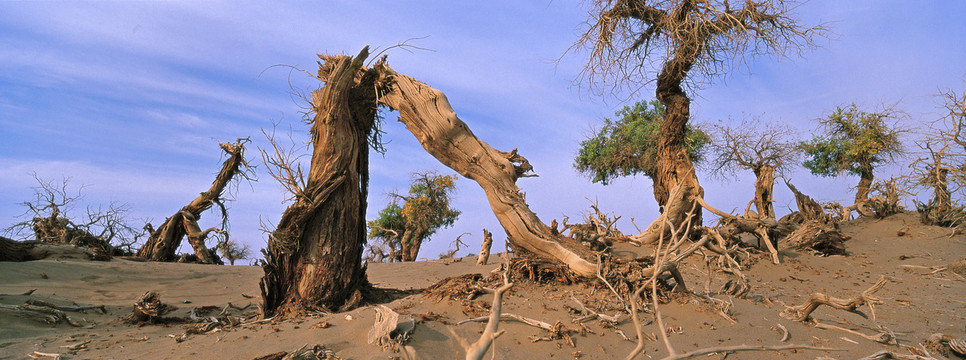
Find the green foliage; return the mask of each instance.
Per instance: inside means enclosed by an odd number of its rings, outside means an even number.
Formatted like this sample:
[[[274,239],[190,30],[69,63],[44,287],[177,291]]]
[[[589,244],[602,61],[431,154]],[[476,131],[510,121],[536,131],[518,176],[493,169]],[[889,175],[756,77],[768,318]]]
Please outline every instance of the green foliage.
[[[591,176],[593,182],[606,185],[615,178],[642,173],[652,179],[657,170],[657,147],[660,130],[665,114],[665,107],[659,102],[655,100],[649,102],[641,101],[631,106],[626,106],[614,114],[619,120],[604,119],[604,124],[595,136],[581,142],[574,164],[575,168],[583,174]],[[694,163],[702,162],[704,146],[711,140],[706,133],[689,125],[686,130],[685,145],[689,156]]]
[[[450,207],[451,193],[455,188],[455,181],[458,175],[439,175],[432,172],[415,173],[407,195],[390,194],[393,198],[385,208],[379,211],[378,218],[368,222],[370,230],[368,238],[382,240],[393,250],[398,250],[402,248],[400,241],[405,238],[406,232],[413,232],[422,238],[412,238],[413,242],[430,238],[438,229],[452,226],[458,218],[461,212]],[[399,200],[404,201],[401,207]]]
[[[872,172],[876,164],[892,159],[902,151],[898,130],[885,121],[895,115],[890,109],[875,114],[859,110],[854,103],[845,108],[839,108],[821,122],[826,132],[825,136],[817,136],[810,140],[799,144],[807,159],[802,165],[816,175],[830,177],[846,172],[855,175]]]

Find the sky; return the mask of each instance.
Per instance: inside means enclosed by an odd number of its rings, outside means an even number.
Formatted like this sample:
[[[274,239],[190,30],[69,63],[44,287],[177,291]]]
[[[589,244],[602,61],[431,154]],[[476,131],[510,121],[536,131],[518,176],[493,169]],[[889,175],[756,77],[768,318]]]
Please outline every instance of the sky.
[[[545,1],[473,2],[325,1],[1,1],[0,11],[0,228],[24,220],[22,202],[33,199],[34,176],[55,181],[68,178],[73,189],[85,188],[73,213],[80,217],[85,205],[127,204],[127,218],[138,227],[147,219],[156,226],[209,187],[224,159],[217,143],[249,137],[248,159],[256,168],[258,180],[233,189],[229,205],[232,238],[260,250],[267,241],[260,224],[274,225],[285,210],[287,197],[262,166],[257,150],[269,146],[261,130],[291,131],[296,141],[306,141],[308,128],[301,120],[305,105],[297,94],[317,89],[320,82],[298,70],[316,71],[317,53],[355,54],[367,44],[377,52],[405,41],[424,50],[394,48],[387,51],[390,66],[446,93],[455,110],[477,136],[499,150],[519,149],[540,176],[518,180],[530,206],[546,224],[553,219],[581,219],[594,201],[602,210],[621,216],[618,227],[629,234],[658,216],[649,178],[641,176],[620,179],[607,186],[592,183],[571,166],[580,142],[617,110],[638,100],[653,100],[654,87],[646,87],[637,98],[594,95],[576,81],[587,54],[566,51],[585,29],[587,2]],[[926,122],[942,117],[938,92],[966,90],[966,2],[955,0],[919,2],[814,0],[794,9],[803,25],[826,24],[832,34],[799,56],[754,58],[692,91],[692,121],[699,124],[734,123],[753,116],[798,128],[800,140],[813,137],[820,117],[849,102],[871,110],[893,104],[908,115],[900,124],[911,131],[905,140],[909,149]],[[385,114],[386,154],[372,153],[368,216],[371,220],[387,202],[387,192],[407,190],[411,172],[433,170],[443,174],[455,173],[428,155],[392,112]],[[434,260],[460,236],[469,245],[458,254],[478,253],[483,227],[493,232],[499,250],[505,237],[479,186],[469,179],[459,179],[453,205],[463,213],[454,226],[437,233],[419,255]],[[698,169],[708,202],[722,210],[739,212],[753,196],[753,175],[749,172],[723,177]],[[797,187],[818,200],[848,202],[854,195],[855,177],[817,178],[798,168],[786,174]],[[782,185],[776,185],[776,210],[781,217],[795,207],[792,194]],[[903,162],[880,170],[879,178],[909,172]],[[216,225],[217,215],[203,215],[202,227]]]

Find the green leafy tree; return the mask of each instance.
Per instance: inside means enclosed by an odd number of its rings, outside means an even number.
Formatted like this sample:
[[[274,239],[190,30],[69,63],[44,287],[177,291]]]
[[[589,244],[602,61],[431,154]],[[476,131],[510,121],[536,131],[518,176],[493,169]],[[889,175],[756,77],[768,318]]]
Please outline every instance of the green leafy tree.
[[[658,170],[658,141],[665,112],[664,106],[655,100],[649,102],[641,101],[631,106],[626,106],[615,113],[616,120],[605,118],[604,123],[596,135],[581,142],[574,164],[575,168],[582,173],[591,177],[593,182],[606,185],[616,178],[643,174],[654,180]],[[703,151],[710,140],[708,135],[700,129],[687,125],[684,144],[689,157],[693,162],[698,163],[703,159]]]
[[[899,138],[900,131],[894,122],[900,114],[891,107],[879,112],[865,112],[853,104],[845,107],[839,107],[825,118],[820,120],[825,134],[800,144],[806,159],[803,165],[815,175],[831,177],[847,173],[860,177],[855,198],[856,204],[866,200],[874,179],[874,170],[877,164],[893,160],[902,154],[902,145]]]
[[[461,213],[450,205],[452,193],[458,175],[440,175],[433,172],[423,172],[414,174],[407,196],[396,193],[390,193],[391,201],[384,209],[380,210],[378,217],[368,223],[370,230],[368,238],[378,240],[376,244],[370,245],[370,251],[385,251],[383,247],[388,248],[388,258],[392,261],[415,261],[423,242],[428,240],[437,230],[453,225]]]

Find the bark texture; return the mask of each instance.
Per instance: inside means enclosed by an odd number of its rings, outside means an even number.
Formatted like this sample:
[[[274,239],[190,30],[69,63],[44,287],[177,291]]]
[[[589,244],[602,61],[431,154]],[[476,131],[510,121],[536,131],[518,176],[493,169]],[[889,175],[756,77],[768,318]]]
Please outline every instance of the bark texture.
[[[398,111],[402,121],[427,151],[441,162],[464,176],[477,182],[485,192],[492,210],[507,233],[508,239],[513,246],[549,259],[554,259],[566,264],[576,273],[585,276],[595,276],[597,267],[590,259],[595,258],[591,250],[574,240],[553,233],[528,207],[516,181],[520,177],[530,175],[533,166],[515,150],[505,152],[494,149],[476,137],[464,122],[459,119],[443,93],[408,76],[396,73],[387,67],[387,73],[393,77],[394,88],[379,99],[382,103]]]
[[[220,147],[228,156],[210,188],[202,193],[192,201],[166,220],[161,226],[151,232],[150,239],[136,252],[138,257],[153,261],[177,261],[176,252],[184,238],[187,237],[200,263],[219,264],[224,264],[205,244],[206,236],[214,231],[222,231],[214,227],[201,232],[198,222],[203,212],[211,208],[213,204],[218,204],[222,212],[223,220],[227,217],[221,198],[225,189],[235,176],[243,172],[247,165],[244,158],[244,144],[249,140],[245,139],[240,139],[233,143],[221,143]]]
[[[775,167],[771,166],[762,166],[753,170],[756,176],[754,204],[760,218],[776,219],[776,216],[773,205],[773,188],[776,180],[775,173]]]
[[[855,196],[855,203],[858,204],[865,201],[869,199],[869,194],[871,190],[872,185],[874,181],[874,177],[873,173],[871,169],[871,165],[867,166],[863,165],[863,169],[860,174],[860,180],[857,186],[857,192]]]
[[[47,255],[43,252],[33,251],[36,244],[35,242],[21,242],[0,236],[0,261],[21,262],[41,259]]]
[[[485,265],[488,261],[490,254],[493,239],[492,237],[492,233],[485,229],[483,229],[483,235],[484,237],[482,242],[477,264],[480,265]]]
[[[260,283],[264,315],[296,315],[304,311],[317,309],[344,310],[356,306],[362,299],[361,288],[368,284],[362,257],[366,236],[365,214],[367,205],[369,140],[375,125],[377,91],[382,92],[384,81],[382,60],[367,70],[363,65],[369,54],[367,46],[356,57],[320,55],[318,78],[326,84],[312,94],[312,106],[315,113],[311,123],[312,144],[313,150],[308,178],[293,204],[286,209],[275,231],[270,234],[263,277]]]
[[[701,224],[701,212],[691,199],[697,197],[703,198],[704,192],[697,179],[693,164],[686,151],[685,144],[687,125],[690,118],[690,100],[681,86],[693,65],[699,49],[685,48],[682,53],[665,63],[657,79],[656,97],[667,109],[658,142],[657,174],[654,178],[654,197],[663,210],[676,199],[670,199],[671,190],[679,186],[689,189],[683,194],[685,201],[683,205],[685,210],[668,219],[676,226],[684,224],[690,215],[692,227]]]

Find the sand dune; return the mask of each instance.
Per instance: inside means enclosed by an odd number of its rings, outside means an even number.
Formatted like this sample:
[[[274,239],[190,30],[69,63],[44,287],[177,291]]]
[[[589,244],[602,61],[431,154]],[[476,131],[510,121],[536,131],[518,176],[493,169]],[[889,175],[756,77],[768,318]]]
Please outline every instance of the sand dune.
[[[402,354],[366,342],[376,316],[372,305],[344,313],[314,314],[298,320],[256,322],[260,267],[137,262],[126,258],[94,263],[81,254],[61,251],[43,260],[0,265],[0,359],[22,359],[34,351],[59,354],[68,359],[183,359],[204,358],[249,359],[311,345],[321,344],[343,359],[403,359]],[[796,344],[833,348],[840,351],[791,350],[729,354],[727,359],[814,359],[819,358],[856,359],[884,349],[908,355],[935,332],[966,339],[966,278],[945,266],[966,257],[966,235],[950,236],[950,229],[921,226],[915,214],[902,214],[882,220],[862,219],[843,224],[843,232],[853,237],[847,244],[850,256],[823,257],[782,250],[783,264],[771,264],[765,254],[745,271],[752,287],[744,299],[716,293],[729,277],[716,273],[709,278],[701,256],[692,256],[682,268],[690,290],[732,303],[728,315],[719,314],[711,304],[697,296],[680,296],[660,307],[671,343],[679,353],[706,347],[736,345],[762,346]],[[578,307],[572,296],[611,315],[621,313],[621,305],[606,287],[587,285],[544,285],[518,281],[505,300],[504,311],[571,328],[572,345],[565,339],[550,339],[547,332],[512,320],[500,323],[506,333],[495,341],[494,350],[498,359],[548,358],[610,359],[624,357],[634,346],[634,327],[626,318],[614,328],[596,320],[576,325],[571,308]],[[395,300],[384,304],[402,314],[415,317],[417,324],[408,343],[421,359],[462,358],[462,350],[449,329],[471,341],[480,336],[484,323],[456,324],[459,320],[484,315],[489,294],[472,300],[440,300],[414,292],[447,277],[475,273],[488,274],[498,266],[499,256],[493,256],[490,264],[478,267],[473,258],[449,264],[438,262],[369,264],[369,280],[378,287],[395,289]],[[841,330],[821,329],[779,316],[785,305],[799,305],[816,292],[847,299],[872,285],[883,276],[890,281],[874,295],[882,301],[874,307],[875,321],[895,334],[901,347],[884,345]],[[240,323],[214,327],[205,333],[185,335],[185,324],[134,326],[119,320],[129,314],[136,299],[150,289],[159,293],[163,302],[179,308],[166,316],[187,318],[193,310],[212,305]],[[10,308],[33,299],[61,305],[104,305],[107,311],[65,312],[79,327],[64,323],[51,325],[21,316]],[[871,319],[822,306],[812,316],[821,322],[872,335],[878,330]],[[668,354],[661,340],[647,342],[645,358],[660,358]],[[655,323],[648,324],[644,333],[657,336],[660,331]],[[790,339],[783,343],[780,325],[789,331]],[[651,322],[653,314],[641,314],[644,322]],[[716,354],[706,358],[721,359],[726,355]],[[896,233],[907,227],[904,237]],[[35,289],[31,295],[17,295]]]

